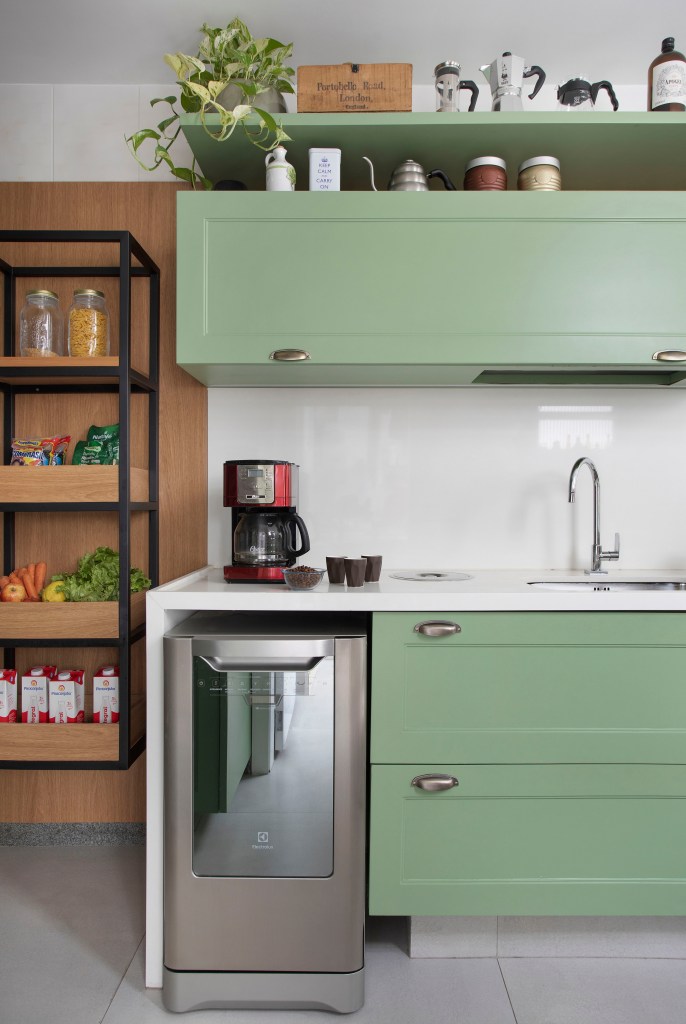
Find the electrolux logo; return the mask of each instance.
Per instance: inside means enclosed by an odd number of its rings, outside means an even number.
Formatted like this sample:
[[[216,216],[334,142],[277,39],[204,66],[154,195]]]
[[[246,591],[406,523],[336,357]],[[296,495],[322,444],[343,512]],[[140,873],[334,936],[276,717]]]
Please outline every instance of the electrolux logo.
[[[269,831],[257,831],[257,842],[252,844],[252,849],[257,850],[273,850],[273,846],[269,842]]]

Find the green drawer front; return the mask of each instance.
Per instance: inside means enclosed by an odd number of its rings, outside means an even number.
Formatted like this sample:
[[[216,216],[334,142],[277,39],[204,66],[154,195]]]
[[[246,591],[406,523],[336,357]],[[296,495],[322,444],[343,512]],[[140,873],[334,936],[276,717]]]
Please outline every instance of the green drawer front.
[[[433,617],[459,622],[463,632],[447,637],[430,638],[414,632],[414,625],[427,617],[403,614],[374,616],[371,759],[375,763],[412,763],[429,759],[437,763],[585,762],[686,763],[686,648],[675,644],[683,641],[684,617],[674,614],[490,613],[461,615],[442,613]]]
[[[380,915],[686,915],[686,768],[659,766],[474,766],[425,764],[400,766],[372,766],[369,911]],[[410,786],[414,776],[434,772],[452,774],[460,785],[445,792],[427,793]]]

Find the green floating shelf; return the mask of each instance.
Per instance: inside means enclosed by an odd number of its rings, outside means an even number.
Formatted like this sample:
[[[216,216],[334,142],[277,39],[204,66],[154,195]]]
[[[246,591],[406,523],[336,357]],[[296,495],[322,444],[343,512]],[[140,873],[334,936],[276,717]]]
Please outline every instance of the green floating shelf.
[[[427,171],[440,167],[450,176],[457,188],[461,188],[466,161],[478,156],[493,155],[506,159],[510,189],[516,189],[517,168],[523,160],[540,155],[554,155],[561,161],[564,190],[682,190],[686,188],[686,114],[682,113],[523,113],[421,113],[283,114],[279,120],[292,141],[287,144],[288,158],[297,171],[297,191],[308,190],[308,148],[313,147],[336,147],[342,149],[341,188],[346,191],[370,189],[369,168],[361,157],[368,156],[374,163],[377,187],[385,188],[394,166],[407,159],[418,160]],[[206,134],[198,115],[182,115],[181,126],[204,174],[214,181],[229,178],[241,179],[250,190],[265,190],[265,152],[250,143],[241,127],[226,141],[219,143]],[[207,126],[218,125],[217,114],[207,117]],[[436,182],[431,183],[432,190],[443,188]]]

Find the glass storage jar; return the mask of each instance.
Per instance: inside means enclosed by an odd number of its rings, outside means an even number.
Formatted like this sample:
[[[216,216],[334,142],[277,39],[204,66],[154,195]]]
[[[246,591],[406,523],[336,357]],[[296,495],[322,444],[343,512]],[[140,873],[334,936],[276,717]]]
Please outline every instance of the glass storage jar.
[[[73,301],[68,313],[68,341],[69,355],[73,357],[99,357],[109,355],[109,314],[106,306],[104,293],[94,289],[78,289],[74,291]]]
[[[57,294],[49,290],[42,289],[26,292],[25,304],[20,313],[20,355],[26,357],[48,357],[61,356],[63,352],[63,315],[59,308],[59,302]]]

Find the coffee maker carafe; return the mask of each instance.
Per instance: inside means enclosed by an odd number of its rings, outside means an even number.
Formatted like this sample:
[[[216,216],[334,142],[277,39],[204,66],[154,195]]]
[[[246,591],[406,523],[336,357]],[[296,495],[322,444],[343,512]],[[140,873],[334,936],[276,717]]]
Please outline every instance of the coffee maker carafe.
[[[523,58],[514,55],[508,50],[490,64],[481,66],[480,70],[489,83],[492,94],[492,111],[522,111],[522,92],[524,79],[537,75],[538,79],[533,90],[529,95],[529,99],[533,99],[541,89],[546,77],[545,72],[537,65],[526,66]]]
[[[302,519],[296,512],[298,493],[298,466],[287,462],[268,460],[237,460],[224,463],[224,507],[232,507],[231,564],[224,567],[224,575],[227,582],[283,582],[283,568],[294,565],[297,557],[310,550],[308,531]]]

